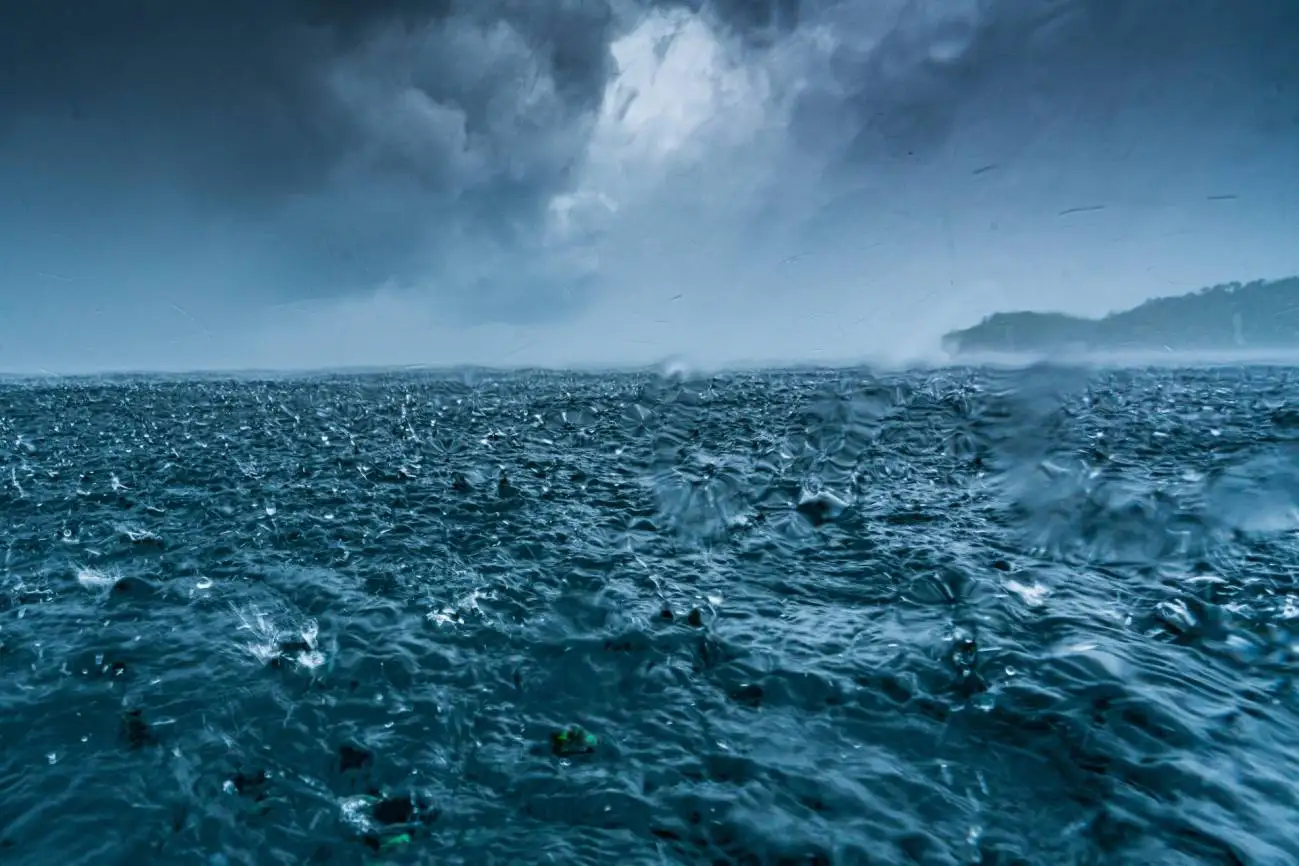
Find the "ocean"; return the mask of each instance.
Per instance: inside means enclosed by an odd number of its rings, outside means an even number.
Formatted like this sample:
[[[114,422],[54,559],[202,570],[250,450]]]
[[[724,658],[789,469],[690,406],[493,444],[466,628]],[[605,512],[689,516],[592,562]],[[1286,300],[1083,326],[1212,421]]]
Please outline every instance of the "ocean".
[[[0,386],[0,863],[9,864],[833,864],[1293,864],[1299,862],[1299,710],[1294,685],[1299,638],[1299,373],[1283,366],[1105,369],[1041,365],[892,372],[857,369],[690,373],[418,372],[339,375],[12,380]]]

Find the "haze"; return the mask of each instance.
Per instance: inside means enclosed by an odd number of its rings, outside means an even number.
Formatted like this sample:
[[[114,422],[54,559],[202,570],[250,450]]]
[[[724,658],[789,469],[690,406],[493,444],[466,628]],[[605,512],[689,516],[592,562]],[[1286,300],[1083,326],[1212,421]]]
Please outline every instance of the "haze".
[[[395,0],[3,2],[0,32],[0,370],[74,372],[117,369],[298,368],[401,364],[630,365],[677,357],[701,364],[932,359],[942,333],[998,310],[1037,309],[1092,315],[1219,282],[1299,274],[1299,4],[1282,0],[838,0],[661,0]]]

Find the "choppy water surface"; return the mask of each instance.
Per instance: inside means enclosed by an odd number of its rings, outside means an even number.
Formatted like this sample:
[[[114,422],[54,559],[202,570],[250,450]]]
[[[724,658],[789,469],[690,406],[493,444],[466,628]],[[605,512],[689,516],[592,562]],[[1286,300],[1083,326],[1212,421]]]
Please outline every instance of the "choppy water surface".
[[[1293,680],[1299,621],[1299,386],[1284,369],[1204,370],[737,374],[706,378],[545,374],[12,384],[1,388],[0,863],[574,863],[1285,864],[1299,863],[1299,729]]]

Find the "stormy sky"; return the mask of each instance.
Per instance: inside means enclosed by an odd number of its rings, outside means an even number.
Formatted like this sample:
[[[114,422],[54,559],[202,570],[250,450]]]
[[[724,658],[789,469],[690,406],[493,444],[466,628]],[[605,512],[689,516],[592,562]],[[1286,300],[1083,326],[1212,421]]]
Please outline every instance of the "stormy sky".
[[[1299,274],[1299,3],[1288,0],[409,0],[69,0],[56,4],[0,0],[0,371],[54,371],[432,364],[641,364],[676,356],[699,363],[927,359],[942,333],[1000,309],[1053,309],[1093,315],[1212,283]]]

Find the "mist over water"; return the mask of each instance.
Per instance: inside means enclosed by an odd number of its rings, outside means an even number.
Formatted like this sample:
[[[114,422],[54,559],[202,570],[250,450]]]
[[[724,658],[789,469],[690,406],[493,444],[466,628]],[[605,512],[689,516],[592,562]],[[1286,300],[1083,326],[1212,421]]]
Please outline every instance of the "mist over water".
[[[1296,861],[1294,641],[1299,603],[1299,489],[1292,370],[1259,366],[1209,369],[972,368],[886,374],[860,370],[651,375],[551,373],[16,381],[0,389],[0,471],[5,530],[0,589],[1,850],[6,864],[326,862],[1284,864]]]

